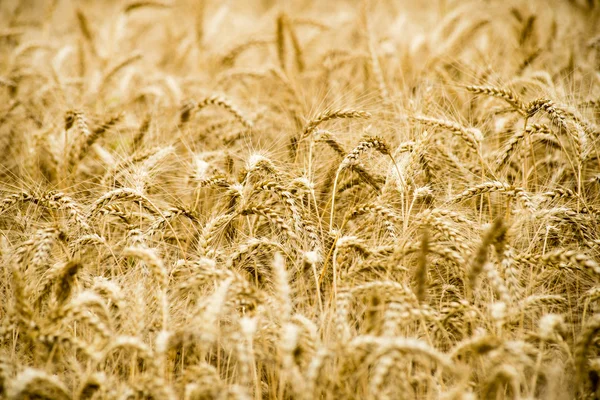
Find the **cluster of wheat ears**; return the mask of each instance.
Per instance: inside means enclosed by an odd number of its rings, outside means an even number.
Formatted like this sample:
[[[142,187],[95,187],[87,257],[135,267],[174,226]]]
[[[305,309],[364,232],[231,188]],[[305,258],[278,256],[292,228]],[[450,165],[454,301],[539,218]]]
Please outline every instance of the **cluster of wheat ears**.
[[[600,8],[596,1],[323,1],[249,1],[175,0],[171,3],[69,0],[0,2],[0,398],[17,399],[534,399],[597,398],[600,390]]]

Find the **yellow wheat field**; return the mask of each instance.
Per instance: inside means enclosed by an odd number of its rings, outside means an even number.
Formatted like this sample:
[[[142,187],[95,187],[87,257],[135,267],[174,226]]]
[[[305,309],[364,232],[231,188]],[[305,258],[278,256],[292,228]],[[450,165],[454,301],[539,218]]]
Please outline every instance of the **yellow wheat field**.
[[[89,0],[2,0],[0,14],[0,398],[17,399],[590,399],[600,397],[600,4],[596,1],[538,0],[527,1],[251,0],[93,1]]]

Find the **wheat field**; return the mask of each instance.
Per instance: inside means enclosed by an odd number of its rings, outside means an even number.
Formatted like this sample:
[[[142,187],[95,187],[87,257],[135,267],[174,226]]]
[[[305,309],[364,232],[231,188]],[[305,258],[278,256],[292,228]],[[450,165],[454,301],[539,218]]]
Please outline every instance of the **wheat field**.
[[[3,0],[0,9],[0,399],[591,399],[600,397],[600,4],[596,1],[536,0],[524,1],[262,0],[236,1],[197,0],[147,1]]]

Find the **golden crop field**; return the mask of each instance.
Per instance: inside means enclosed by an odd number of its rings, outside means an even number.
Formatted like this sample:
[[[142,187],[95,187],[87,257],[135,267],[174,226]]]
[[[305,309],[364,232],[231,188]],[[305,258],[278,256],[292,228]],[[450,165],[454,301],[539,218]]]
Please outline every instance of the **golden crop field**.
[[[600,395],[600,6],[596,0],[439,0],[425,1],[363,0],[173,0],[169,1],[1,0],[0,9],[0,399],[300,399],[595,399]]]

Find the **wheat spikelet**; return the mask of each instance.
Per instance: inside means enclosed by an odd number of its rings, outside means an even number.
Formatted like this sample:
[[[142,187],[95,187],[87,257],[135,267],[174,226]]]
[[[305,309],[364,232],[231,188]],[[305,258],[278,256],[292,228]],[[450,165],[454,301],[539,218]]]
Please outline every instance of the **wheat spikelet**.
[[[492,263],[486,263],[483,267],[483,271],[491,285],[496,292],[500,301],[506,304],[512,304],[512,298],[509,290],[507,286]]]
[[[433,245],[429,247],[429,253],[437,255],[449,261],[458,266],[464,265],[465,261],[464,257],[460,253],[453,249],[446,246],[441,247]],[[420,250],[420,246],[412,243],[407,245],[393,249],[393,254],[389,262],[392,263],[396,263],[400,262],[403,258]]]
[[[386,207],[378,204],[368,203],[370,204],[366,204],[358,206],[351,211],[346,220],[349,221],[359,216],[363,215],[367,213],[371,213],[375,214],[379,216],[383,219],[383,223],[387,231],[392,238],[396,238],[396,230],[394,224],[400,220],[400,219],[393,211]]]
[[[402,310],[405,315],[401,316],[404,318],[408,318],[412,316],[427,319],[433,318],[433,311],[425,304],[419,304],[418,300],[412,291],[405,285],[400,284],[394,281],[375,281],[356,286],[352,288],[351,292],[353,296],[358,297],[363,296],[369,293],[378,293],[391,299],[395,299],[399,300],[403,303]]]
[[[96,200],[92,205],[87,213],[88,219],[94,216],[103,209],[112,203],[118,201],[120,202],[129,201],[138,203],[151,212],[156,212],[155,208],[145,195],[135,190],[128,188],[119,188],[106,193]]]
[[[282,246],[277,242],[264,238],[256,239],[258,238],[251,238],[247,243],[240,245],[237,250],[229,255],[226,262],[227,266],[231,267],[235,266],[238,262],[242,260],[244,256],[252,255],[255,251],[261,247],[271,247],[277,249],[282,250]]]
[[[293,22],[288,18],[286,18],[286,23],[294,52],[295,55],[296,67],[300,73],[305,70],[305,63],[303,53]]]
[[[485,388],[484,395],[489,398],[496,396],[500,390],[505,390],[504,387],[506,385],[510,388],[510,392],[516,396],[520,396],[519,374],[518,370],[514,366],[507,364],[506,365],[500,364],[490,371],[490,376],[485,380],[484,387]]]
[[[343,288],[339,289],[335,298],[335,313],[333,317],[334,323],[335,321],[334,327],[337,338],[340,342],[344,342],[349,339],[351,334],[349,320],[349,314],[353,296],[350,290]]]
[[[253,349],[253,345],[254,335],[257,329],[257,322],[256,318],[242,317],[239,321],[242,339],[238,343],[238,356],[240,372],[239,374],[242,385],[246,386],[250,385],[251,381],[253,380],[255,359]]]
[[[540,318],[539,325],[539,331],[540,335],[543,339],[547,341],[554,341],[557,335],[562,335],[566,332],[565,325],[564,316],[557,314],[547,314]]]
[[[9,387],[7,391],[7,399],[19,399],[33,397],[49,398],[61,400],[66,400],[71,398],[70,392],[67,388],[57,377],[40,370],[32,368],[28,368],[19,373],[13,382]]]
[[[289,320],[292,314],[292,305],[291,301],[292,295],[288,280],[288,274],[285,265],[285,261],[282,254],[278,252],[275,254],[272,266],[274,277],[274,283],[277,301],[281,311],[279,316],[284,323]]]
[[[559,307],[563,308],[567,305],[564,297],[557,295],[532,295],[534,296],[529,296],[522,301],[520,305],[520,309],[517,315],[522,315],[527,312],[531,312],[531,309],[537,307]]]
[[[279,62],[280,67],[283,72],[287,70],[286,54],[287,56],[286,47],[286,43],[285,30],[288,23],[287,19],[287,15],[285,13],[281,13],[277,18],[276,23],[276,34],[277,54]]]
[[[406,358],[406,354],[394,350],[387,353],[379,359],[377,364],[373,371],[373,373],[369,383],[369,392],[373,398],[387,398],[388,396],[384,388],[386,377],[390,382],[390,384],[396,384],[391,380],[394,375],[392,375],[393,372],[400,373],[399,371],[393,371],[392,368],[397,365],[401,364]],[[409,393],[413,390],[407,383],[398,383],[401,385],[403,393]]]
[[[169,151],[171,151],[167,148],[159,146],[151,148],[139,153],[135,153],[129,158],[117,163],[113,167],[108,168],[101,180],[100,185],[104,187],[105,186],[112,186],[107,182],[111,179],[115,178],[115,175],[127,170],[134,165],[141,163],[149,159],[154,158],[154,159],[159,158],[164,154]]]
[[[450,356],[453,360],[463,355],[466,353],[471,352],[477,355],[483,355],[501,346],[502,340],[496,336],[488,335],[473,335],[473,336],[455,345],[450,352]]]
[[[589,348],[598,332],[600,331],[600,315],[596,315],[588,320],[575,343],[574,352],[574,358],[579,385],[587,384],[588,378],[587,374],[588,368],[588,354]]]
[[[545,125],[541,124],[531,124],[524,130],[519,131],[512,136],[507,142],[504,148],[496,160],[496,166],[498,169],[506,165],[510,159],[511,155],[514,153],[518,146],[526,135],[530,136],[535,134],[544,133],[548,133],[550,132],[549,128]]]
[[[198,249],[201,255],[209,256],[211,253],[209,250],[210,241],[216,236],[216,232],[218,229],[222,229],[225,225],[229,224],[238,214],[222,214],[214,217],[207,222],[202,230],[198,240]]]
[[[556,188],[556,189],[542,193],[543,201],[554,201],[560,199],[573,199],[578,197],[576,193],[569,189]]]
[[[384,139],[378,136],[365,137],[350,153],[348,153],[345,157],[340,164],[340,169],[346,168],[353,165],[356,165],[360,156],[364,153],[370,149],[372,149],[384,155],[391,155],[389,146]]]
[[[14,88],[16,87],[16,83],[13,81],[9,79],[2,77],[0,77],[0,85],[12,88]]]
[[[255,173],[263,171],[273,175],[276,179],[280,178],[281,174],[271,159],[261,154],[252,154],[247,161],[245,170],[239,180],[243,183],[248,183]]]
[[[4,213],[8,209],[14,205],[21,202],[32,202],[36,204],[40,202],[40,199],[25,191],[21,192],[15,193],[8,196],[3,199],[0,204],[0,214]]]
[[[49,260],[52,248],[58,239],[64,239],[64,232],[54,227],[51,227],[38,231],[33,240],[32,245],[32,250],[33,254],[30,265],[35,269],[37,269],[45,265]]]
[[[348,153],[342,146],[335,138],[332,134],[326,131],[318,130],[313,134],[318,137],[317,141],[322,141],[329,145],[341,158],[345,157]],[[376,191],[380,191],[380,186],[376,179],[368,172],[362,164],[356,164],[351,166],[353,170],[357,172],[361,179],[366,183],[372,186]]]
[[[511,90],[506,88],[499,88],[492,86],[466,86],[466,89],[470,92],[476,94],[482,94],[503,99],[517,111],[522,114],[525,114],[526,112],[524,104],[521,98],[515,93]]]
[[[143,141],[147,134],[150,129],[152,119],[150,115],[147,115],[142,121],[136,133],[131,142],[132,151],[136,151],[141,146]]]
[[[257,215],[265,217],[268,221],[274,225],[281,231],[287,235],[290,239],[296,239],[297,237],[296,233],[290,228],[283,217],[275,210],[269,207],[255,205],[242,210],[241,215]]]
[[[458,195],[453,198],[450,202],[453,203],[458,203],[467,199],[483,194],[498,191],[502,192],[510,190],[510,186],[504,183],[497,181],[490,181],[472,187],[467,189]]]
[[[422,231],[421,247],[418,258],[418,264],[415,273],[416,288],[415,292],[418,300],[422,302],[426,300],[427,290],[427,255],[429,251],[429,227],[425,225]]]
[[[53,191],[48,193],[43,197],[43,201],[53,208],[62,209],[66,209],[69,214],[76,222],[82,229],[87,230],[90,228],[86,220],[85,215],[81,209],[81,207],[74,199],[67,195],[61,192],[55,192]]]
[[[93,293],[89,292],[82,292],[70,302],[57,310],[53,316],[53,322],[63,321],[70,319],[74,320],[80,323],[83,322],[94,330],[102,339],[107,340],[112,337],[112,330],[110,324],[110,319],[107,311],[101,298]],[[95,313],[90,312],[91,305],[102,312],[98,314],[104,315],[104,322]]]
[[[302,384],[303,376],[297,363],[297,358],[295,353],[299,347],[300,334],[298,326],[294,324],[289,323],[284,325],[279,346],[282,353],[282,363],[285,371],[282,377],[283,382],[289,383],[292,391],[296,397],[300,397],[304,390],[304,385]]]
[[[13,267],[11,271],[12,279],[14,303],[14,308],[16,312],[16,318],[26,330],[35,330],[39,329],[38,323],[35,321],[33,312],[28,298],[28,294],[25,290],[23,277],[21,271],[17,268]]]
[[[597,262],[585,254],[572,250],[559,249],[536,257],[540,259],[543,263],[555,264],[559,262],[566,262],[571,263],[575,266],[584,270],[588,270],[595,274],[600,274],[600,267]]]
[[[219,83],[224,84],[230,81],[234,81],[244,79],[258,79],[256,80],[265,79],[269,79],[271,70],[263,71],[258,71],[254,69],[245,69],[237,68],[225,71],[224,71],[219,79]]]
[[[370,33],[371,31],[368,22],[368,17],[367,19],[367,32],[368,38],[367,40],[369,57],[368,60],[370,69],[376,81],[379,94],[384,104],[388,107],[392,104],[387,86],[378,56],[376,52],[374,43]]]
[[[451,121],[432,118],[424,116],[416,116],[411,119],[427,126],[437,127],[449,130],[449,131],[458,136],[472,149],[476,152],[480,151],[479,150],[481,138],[477,137],[473,132],[471,132],[466,128],[457,123]]]
[[[515,300],[522,298],[522,289],[521,285],[520,274],[516,263],[513,258],[513,249],[507,249],[504,254],[500,266],[504,280],[508,290],[511,299]]]
[[[331,357],[331,352],[327,349],[321,348],[313,358],[307,368],[306,375],[306,388],[303,395],[301,397],[302,399],[307,400],[313,399],[316,395],[317,381],[322,368],[326,360]]]
[[[277,193],[284,201],[288,207],[292,215],[294,223],[294,228],[297,233],[301,233],[304,228],[304,223],[302,219],[301,213],[292,194],[287,190],[279,183],[274,181],[265,181],[254,186],[253,192],[260,193],[264,191],[273,191]]]
[[[123,7],[123,13],[128,14],[133,11],[145,8],[159,9],[168,8],[172,6],[167,3],[156,1],[144,0],[146,1],[134,1],[130,2]]]
[[[232,285],[232,278],[228,278],[220,283],[217,289],[209,299],[206,308],[202,314],[202,319],[205,323],[203,326],[207,327],[202,332],[203,339],[209,343],[215,340],[218,333],[218,328],[216,328],[216,324],[220,315],[223,310],[230,288]]]
[[[103,277],[97,277],[93,279],[93,284],[91,288],[92,291],[100,295],[105,297],[110,300],[110,302],[119,309],[125,309],[126,305],[125,297],[122,290],[116,282],[107,279]]]
[[[390,351],[394,350],[406,353],[418,354],[445,368],[451,369],[453,362],[443,354],[432,348],[426,343],[418,339],[410,338],[386,338],[367,335],[361,335],[351,341],[348,345],[348,351],[351,352],[361,349],[368,349],[373,347],[379,357]]]
[[[496,219],[492,225],[487,229],[482,238],[482,240],[476,253],[472,264],[469,270],[469,282],[470,286],[474,291],[479,274],[483,271],[489,255],[489,246],[495,244],[497,240],[503,236],[506,228],[501,219]]]
[[[270,45],[273,43],[273,39],[251,39],[247,41],[236,46],[227,52],[221,59],[221,63],[225,66],[230,66],[234,64],[237,57],[245,51],[254,47]]]
[[[101,373],[93,373],[83,379],[76,391],[76,398],[81,400],[85,400],[93,398],[97,392],[102,393],[105,387],[106,383],[106,378],[105,374]]]
[[[149,227],[147,233],[149,234],[164,229],[165,225],[169,225],[169,221],[179,216],[184,216],[194,223],[198,223],[198,218],[190,211],[180,207],[172,207],[163,211],[161,216]]]
[[[167,286],[168,282],[168,274],[163,262],[153,249],[150,249],[138,247],[128,247],[123,252],[123,257],[135,257],[141,259],[150,269],[154,278],[160,289],[164,290]]]
[[[428,211],[423,218],[424,225],[437,231],[443,235],[459,250],[464,253],[469,252],[469,247],[463,235],[460,230],[451,225],[442,215],[436,211]],[[419,214],[416,219],[421,219]]]
[[[92,137],[92,133],[89,128],[85,114],[80,110],[75,110],[67,114],[66,119],[66,124],[65,128],[68,129],[74,124],[77,129],[77,135],[75,138],[75,143],[71,146],[68,157],[68,168],[69,170],[73,169],[76,164],[80,159],[81,153],[85,144]]]
[[[96,364],[100,364],[112,353],[118,350],[133,350],[137,356],[143,359],[147,364],[147,366],[155,370],[157,369],[156,360],[154,353],[149,346],[142,342],[139,338],[130,336],[117,336],[112,339],[102,352],[98,356],[96,360]]]
[[[180,124],[184,124],[189,120],[192,111],[199,111],[209,105],[214,105],[223,108],[229,112],[244,126],[249,129],[253,128],[254,123],[227,99],[218,95],[213,95],[203,99],[198,102],[192,101],[187,102],[182,108],[180,116]]]
[[[92,28],[89,23],[87,17],[82,10],[78,9],[77,8],[76,13],[79,28],[84,38],[88,44],[93,54],[97,56],[97,52],[94,38],[94,34]]]
[[[415,216],[416,219],[421,220],[429,221],[430,218],[448,218],[455,222],[455,223],[465,225],[469,227],[473,226],[473,222],[462,214],[454,211],[440,208],[431,208],[433,209],[428,209],[421,212]]]
[[[77,153],[77,161],[81,161],[85,156],[88,152],[91,146],[101,137],[121,121],[123,117],[123,114],[118,114],[111,117],[96,128],[86,137],[86,140],[81,142],[80,147]]]
[[[43,280],[39,283],[39,287],[36,291],[41,295],[33,302],[37,305],[50,290],[51,286],[56,285],[56,293],[57,301],[59,305],[65,302],[70,297],[76,275],[82,267],[81,263],[74,261],[64,263],[60,263],[52,267],[44,273]]]
[[[143,58],[143,55],[140,53],[135,53],[129,56],[128,56],[106,71],[99,85],[98,92],[99,94],[103,94],[106,88],[111,81],[120,71],[129,66],[133,63]]]
[[[552,100],[540,98],[532,101],[526,105],[526,112],[528,117],[530,118],[537,114],[541,110],[545,111],[549,115],[553,122],[555,121],[561,128],[568,132],[568,129],[565,116],[561,109],[557,108]]]
[[[592,99],[584,101],[578,103],[578,106],[584,108],[598,108],[596,107],[600,106],[600,100],[596,99]]]
[[[308,137],[309,135],[313,134],[318,127],[323,123],[331,120],[338,119],[369,119],[371,116],[371,114],[365,111],[360,110],[346,109],[329,109],[320,113],[309,121],[304,127],[302,133],[302,138]]]
[[[162,326],[164,330],[168,326],[169,310],[169,306],[166,292],[169,280],[167,270],[162,260],[157,254],[156,250],[138,246],[125,248],[122,255],[125,257],[135,257],[140,259],[148,266],[155,281],[158,286],[159,291],[157,296],[162,308]]]

